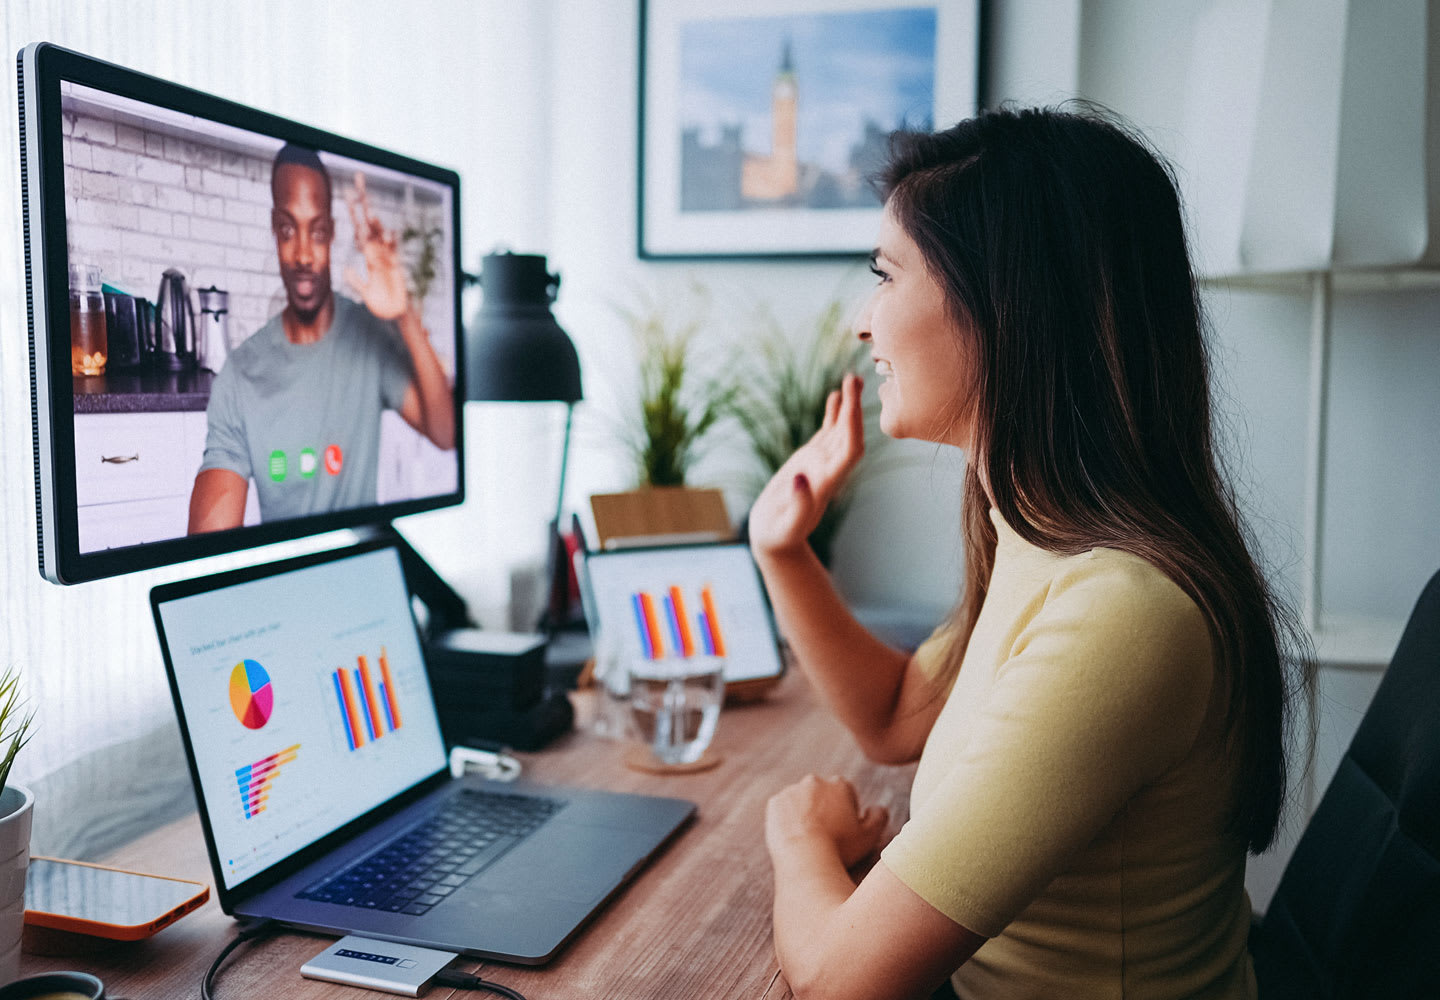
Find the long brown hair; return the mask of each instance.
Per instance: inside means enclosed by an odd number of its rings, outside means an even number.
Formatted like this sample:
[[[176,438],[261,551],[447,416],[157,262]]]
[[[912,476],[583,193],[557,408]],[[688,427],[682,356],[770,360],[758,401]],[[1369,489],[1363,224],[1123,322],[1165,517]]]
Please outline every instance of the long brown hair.
[[[1293,615],[1273,594],[1247,549],[1234,496],[1218,470],[1212,439],[1207,352],[1200,303],[1189,259],[1176,184],[1163,160],[1113,118],[1087,106],[1077,112],[1044,109],[988,112],[939,133],[899,132],[878,182],[890,210],[941,285],[973,366],[973,385],[957,387],[957,402],[975,429],[964,489],[965,588],[953,620],[959,636],[951,668],[956,670],[986,595],[998,539],[986,513],[991,503],[1023,539],[1048,550],[1068,555],[1103,546],[1131,553],[1159,568],[1194,600],[1208,621],[1227,704],[1226,735],[1238,785],[1230,827],[1257,854],[1272,842],[1286,789],[1285,734],[1292,684],[1282,643],[1305,649]],[[1302,655],[1298,681],[1309,683]]]

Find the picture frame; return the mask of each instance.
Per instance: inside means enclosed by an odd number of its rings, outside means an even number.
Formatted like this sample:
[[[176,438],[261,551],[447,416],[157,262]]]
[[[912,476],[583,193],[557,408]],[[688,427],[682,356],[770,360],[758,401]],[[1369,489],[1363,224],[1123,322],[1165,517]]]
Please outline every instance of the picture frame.
[[[976,113],[981,101],[983,0],[732,0],[720,9],[699,0],[641,0],[638,105],[637,254],[642,259],[685,259],[864,256],[872,246],[883,210],[868,178],[884,161],[887,136],[897,127],[940,129]]]

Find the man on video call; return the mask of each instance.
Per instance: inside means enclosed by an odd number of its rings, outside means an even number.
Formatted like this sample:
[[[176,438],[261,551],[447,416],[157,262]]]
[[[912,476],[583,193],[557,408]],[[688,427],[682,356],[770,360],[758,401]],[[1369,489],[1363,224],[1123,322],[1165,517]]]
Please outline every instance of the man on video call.
[[[287,303],[283,311],[235,349],[214,382],[207,410],[207,442],[189,503],[190,534],[239,527],[243,522],[249,480],[256,483],[262,521],[376,504],[381,411],[390,408],[442,450],[455,447],[454,405],[451,389],[408,291],[395,239],[371,213],[362,174],[346,198],[367,273],[363,278],[348,267],[345,276],[360,302],[331,292],[330,250],[335,231],[330,177],[315,151],[287,144],[276,154],[272,175],[272,226]]]

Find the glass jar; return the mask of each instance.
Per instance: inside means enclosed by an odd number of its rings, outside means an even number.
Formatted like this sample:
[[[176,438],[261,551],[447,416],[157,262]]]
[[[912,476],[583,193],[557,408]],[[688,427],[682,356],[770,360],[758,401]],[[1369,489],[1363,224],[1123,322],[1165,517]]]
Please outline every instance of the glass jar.
[[[108,352],[106,318],[100,267],[91,264],[73,263],[69,265],[69,288],[72,374],[92,376],[104,374]]]

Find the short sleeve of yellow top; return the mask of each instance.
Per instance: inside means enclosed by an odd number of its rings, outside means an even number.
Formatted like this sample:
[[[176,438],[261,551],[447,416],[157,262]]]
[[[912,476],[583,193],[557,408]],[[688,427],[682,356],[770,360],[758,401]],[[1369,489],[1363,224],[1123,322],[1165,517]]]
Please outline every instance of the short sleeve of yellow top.
[[[1134,556],[1106,548],[1064,557],[1027,544],[992,510],[999,537],[991,584],[961,667],[923,751],[913,783],[910,819],[882,853],[882,862],[923,900],[988,940],[951,980],[961,1000],[1036,998],[1155,1000],[1163,998],[1253,998],[1256,992],[1246,941],[1251,912],[1244,888],[1245,846],[1224,831],[1234,780],[1221,744],[1221,703],[1208,628],[1196,604],[1157,568]],[[933,673],[943,663],[953,636],[943,627],[916,652],[920,668]]]

